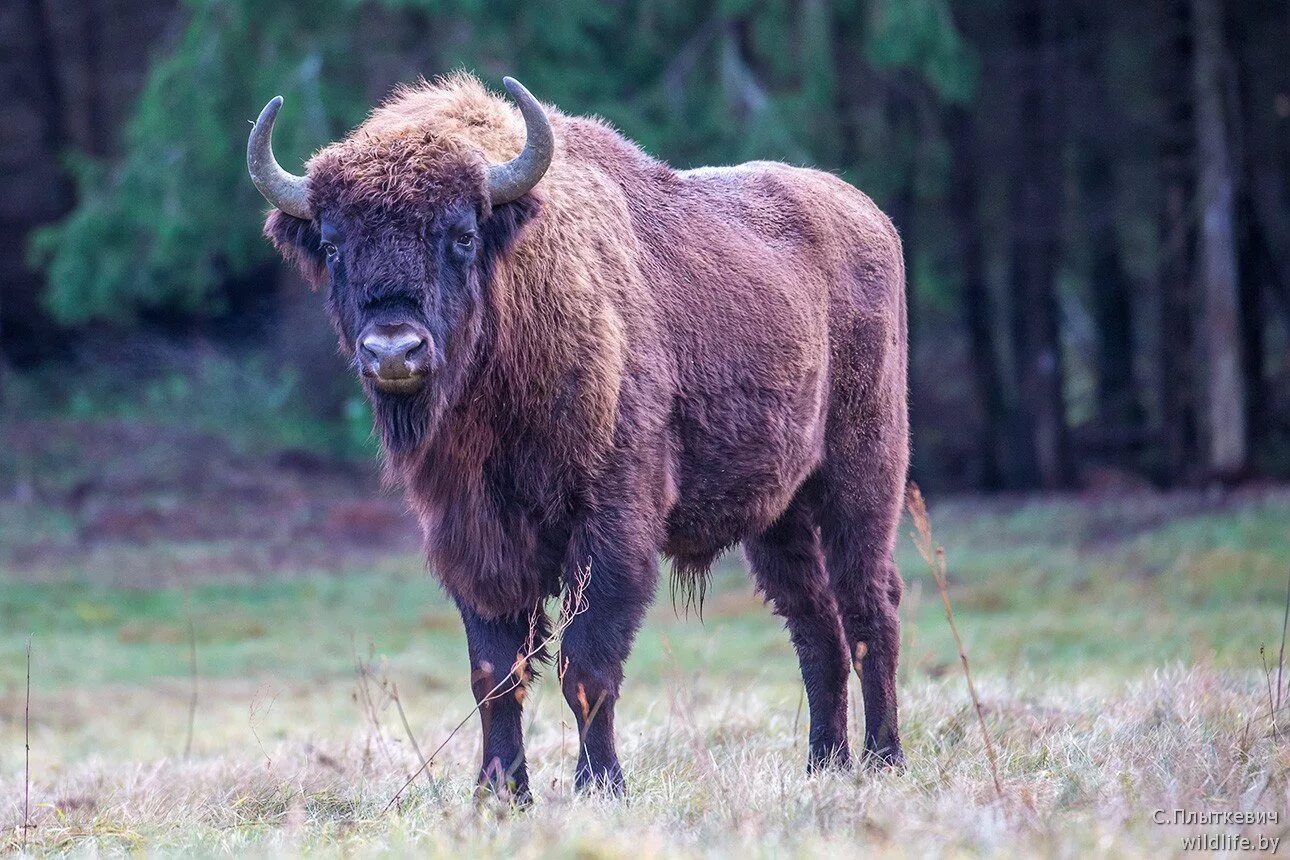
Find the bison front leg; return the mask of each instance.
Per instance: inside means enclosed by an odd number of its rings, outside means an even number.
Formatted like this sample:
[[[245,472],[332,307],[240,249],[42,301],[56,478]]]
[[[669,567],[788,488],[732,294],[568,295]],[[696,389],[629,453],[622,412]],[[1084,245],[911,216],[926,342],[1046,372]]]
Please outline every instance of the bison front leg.
[[[504,798],[527,804],[530,795],[522,735],[522,707],[533,664],[544,657],[537,650],[547,635],[547,619],[539,607],[523,617],[495,619],[484,618],[465,605],[459,605],[466,631],[471,665],[471,687],[478,705],[483,738],[480,786]]]
[[[557,663],[564,695],[576,718],[580,747],[574,782],[578,790],[601,789],[617,795],[625,794],[625,782],[616,751],[614,733],[615,709],[623,676],[623,665],[653,594],[658,572],[653,551],[594,526],[580,530],[574,541],[568,567],[566,611],[573,615],[564,633]]]

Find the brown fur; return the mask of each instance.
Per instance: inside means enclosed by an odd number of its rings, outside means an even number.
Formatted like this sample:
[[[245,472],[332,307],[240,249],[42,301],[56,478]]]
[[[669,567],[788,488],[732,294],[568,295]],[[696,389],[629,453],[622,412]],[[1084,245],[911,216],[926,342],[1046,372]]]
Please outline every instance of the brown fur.
[[[564,684],[573,704],[606,695],[609,726],[625,653],[655,588],[654,553],[663,551],[693,588],[720,552],[744,540],[759,586],[789,623],[812,698],[812,762],[845,758],[845,684],[854,654],[865,691],[868,751],[896,761],[894,678],[900,581],[890,558],[908,461],[904,281],[900,242],[890,222],[867,197],[833,175],[767,162],[680,172],[654,160],[601,121],[549,112],[558,145],[552,166],[528,197],[492,212],[485,193],[483,166],[514,156],[525,135],[519,112],[467,75],[402,90],[349,137],[322,150],[309,162],[313,211],[357,223],[371,254],[364,281],[431,278],[414,240],[437,230],[440,214],[465,201],[485,228],[513,206],[514,236],[486,265],[481,302],[447,338],[444,383],[416,403],[429,416],[410,449],[387,451],[389,473],[404,486],[424,528],[433,568],[471,623],[504,638],[506,625],[525,618],[578,567],[591,561],[590,610],[565,634],[565,651],[578,650]],[[274,212],[265,229],[281,250],[319,283],[326,270],[308,244],[317,227]],[[353,334],[338,317],[343,349],[352,350]]]

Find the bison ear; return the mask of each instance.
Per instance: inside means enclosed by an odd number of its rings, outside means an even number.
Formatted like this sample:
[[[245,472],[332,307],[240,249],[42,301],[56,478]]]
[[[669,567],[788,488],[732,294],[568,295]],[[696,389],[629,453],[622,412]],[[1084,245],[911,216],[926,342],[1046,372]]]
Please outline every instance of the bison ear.
[[[480,226],[480,256],[487,281],[491,276],[491,271],[496,260],[506,254],[519,237],[524,227],[536,217],[541,208],[541,202],[531,192],[514,201],[495,207]]]
[[[296,267],[315,291],[324,282],[326,275],[325,259],[321,247],[321,236],[314,221],[301,219],[275,209],[267,217],[263,231],[284,258]]]

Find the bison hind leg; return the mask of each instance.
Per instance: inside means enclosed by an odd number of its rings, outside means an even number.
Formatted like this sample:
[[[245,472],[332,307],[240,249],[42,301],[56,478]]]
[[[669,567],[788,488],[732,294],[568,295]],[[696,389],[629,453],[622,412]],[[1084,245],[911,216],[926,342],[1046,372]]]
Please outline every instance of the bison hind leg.
[[[837,606],[829,586],[819,537],[810,505],[801,493],[775,523],[759,535],[745,540],[745,551],[759,591],[771,604],[776,615],[784,619],[798,657],[809,708],[810,723],[809,732],[808,771],[849,766],[850,756],[847,735],[847,684],[850,668]]]
[[[870,767],[902,766],[904,759],[899,735],[896,678],[900,644],[899,613],[903,583],[894,562],[894,547],[905,482],[905,459],[899,436],[884,450],[880,444],[862,444],[852,458],[839,454],[825,467],[827,486],[818,521],[829,580],[840,613],[850,659],[861,682],[865,716],[865,760]]]

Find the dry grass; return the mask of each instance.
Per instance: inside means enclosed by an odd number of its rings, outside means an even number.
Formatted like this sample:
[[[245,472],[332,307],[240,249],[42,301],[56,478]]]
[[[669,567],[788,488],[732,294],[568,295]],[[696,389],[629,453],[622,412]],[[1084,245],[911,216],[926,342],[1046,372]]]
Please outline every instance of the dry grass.
[[[566,785],[575,747],[558,727],[560,702],[545,702],[529,736],[537,803],[527,812],[473,799],[470,782],[477,741],[470,732],[454,736],[427,780],[416,783],[393,810],[382,811],[417,763],[414,751],[391,738],[392,760],[373,748],[373,729],[355,718],[344,732],[293,726],[297,714],[326,690],[280,691],[283,706],[263,755],[250,743],[233,749],[218,739],[189,760],[177,755],[124,762],[92,756],[46,770],[33,784],[33,851],[131,850],[289,853],[411,853],[525,856],[849,854],[859,849],[885,854],[976,853],[1012,855],[1177,852],[1187,828],[1162,827],[1152,822],[1154,809],[1286,810],[1290,746],[1270,732],[1262,677],[1235,678],[1203,667],[1166,671],[1115,686],[982,679],[979,692],[997,744],[1004,791],[1000,801],[960,679],[918,683],[903,691],[909,769],[902,774],[805,776],[801,732],[792,732],[796,697],[769,698],[755,686],[739,691],[690,685],[650,703],[637,694],[619,722],[631,794],[627,802],[573,796]],[[21,820],[21,783],[0,781],[0,817]],[[423,738],[448,737],[458,717],[447,710],[420,727]],[[1279,836],[1281,827],[1246,830]],[[19,846],[15,829],[5,847]]]

